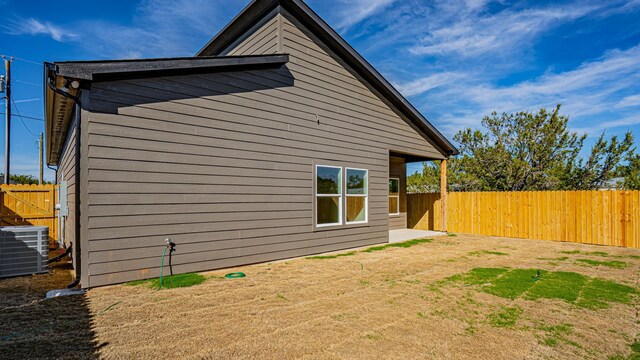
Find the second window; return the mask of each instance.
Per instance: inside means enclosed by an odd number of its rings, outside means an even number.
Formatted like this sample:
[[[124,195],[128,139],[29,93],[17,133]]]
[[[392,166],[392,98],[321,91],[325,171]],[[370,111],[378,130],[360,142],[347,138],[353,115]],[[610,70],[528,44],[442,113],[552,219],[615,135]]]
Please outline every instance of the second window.
[[[344,225],[368,223],[368,170],[355,168],[332,166],[316,165],[315,218],[317,227]]]

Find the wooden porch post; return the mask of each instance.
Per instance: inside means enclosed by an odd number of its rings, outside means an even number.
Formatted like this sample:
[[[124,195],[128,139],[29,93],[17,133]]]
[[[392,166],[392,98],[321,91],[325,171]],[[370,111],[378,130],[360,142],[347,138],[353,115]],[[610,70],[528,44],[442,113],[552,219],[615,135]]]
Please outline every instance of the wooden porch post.
[[[441,231],[447,232],[447,160],[445,159],[441,161],[440,176],[440,184],[441,206],[441,211],[442,227]]]

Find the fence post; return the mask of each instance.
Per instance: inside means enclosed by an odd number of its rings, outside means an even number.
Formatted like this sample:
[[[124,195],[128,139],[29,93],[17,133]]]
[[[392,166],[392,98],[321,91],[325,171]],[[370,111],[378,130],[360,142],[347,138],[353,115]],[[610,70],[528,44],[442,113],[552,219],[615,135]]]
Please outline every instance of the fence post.
[[[447,161],[448,160],[444,159],[441,161],[440,182],[441,208],[442,231],[447,232]]]

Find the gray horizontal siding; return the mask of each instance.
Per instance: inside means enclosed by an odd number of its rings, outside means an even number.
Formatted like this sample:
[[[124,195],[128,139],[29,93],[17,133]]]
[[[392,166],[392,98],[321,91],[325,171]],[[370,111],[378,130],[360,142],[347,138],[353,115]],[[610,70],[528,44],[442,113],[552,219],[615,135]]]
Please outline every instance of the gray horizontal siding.
[[[66,247],[73,243],[74,254],[72,263],[75,270],[78,264],[76,260],[79,258],[78,246],[76,232],[76,215],[77,209],[76,194],[77,190],[76,183],[76,162],[77,158],[76,154],[77,138],[77,117],[71,124],[59,161],[57,176],[57,182],[67,181],[67,197],[68,215],[64,220],[64,227],[60,230],[63,235]]]
[[[277,15],[230,50],[228,54],[255,54],[274,51],[281,45],[291,56],[291,62],[283,69],[194,75],[97,83],[91,88],[88,133],[87,190],[90,286],[94,286],[156,276],[165,236],[178,244],[173,260],[175,272],[197,271],[279,259],[384,242],[388,239],[388,182],[390,149],[434,158],[442,155],[356,78],[300,31],[293,31],[290,23],[284,26],[289,32],[280,33]],[[350,226],[313,231],[313,163],[341,164],[369,169],[369,223],[364,226]]]
[[[232,49],[225,55],[251,55],[272,54],[277,52],[278,46],[278,28],[277,17],[273,16],[268,22],[251,33],[237,45]]]
[[[350,99],[359,101],[362,108],[375,109],[375,113],[384,114],[390,120],[408,130],[412,128],[406,124],[410,121],[401,118],[390,107],[368,88],[368,86],[351,72],[347,66],[331,54],[329,50],[304,28],[294,24],[295,20],[286,15],[283,19],[284,27],[284,52],[290,54],[290,62],[289,67],[298,80],[308,78],[310,82],[317,83],[332,84],[336,86],[346,85],[351,94]],[[426,149],[422,150],[428,152],[423,156],[439,159],[443,158],[442,154],[437,150],[431,141],[425,142],[424,138],[415,131],[411,131],[406,136],[405,141],[411,141],[415,139],[425,144]],[[391,150],[402,151],[401,146],[397,148],[392,146]]]
[[[180,87],[183,78],[149,81],[143,85],[119,86],[118,91],[103,89],[96,90],[94,98],[98,100],[104,99],[110,101],[111,105],[103,103],[105,111],[110,107],[131,104],[175,99],[175,91],[183,91],[185,95],[196,92],[215,93],[221,94],[210,101],[200,102],[194,106],[193,99],[173,100],[163,106],[162,111],[175,111],[175,117],[171,116],[171,121],[179,121],[183,113],[192,121],[199,121],[193,117],[202,117],[225,120],[234,124],[248,124],[260,122],[259,128],[273,129],[283,131],[282,126],[288,126],[287,131],[291,134],[308,134],[308,136],[319,137],[321,133],[318,129],[325,130],[323,141],[333,141],[332,138],[343,141],[349,141],[357,146],[361,143],[366,146],[375,141],[394,142],[398,149],[426,156],[441,156],[432,148],[428,148],[428,144],[401,120],[382,117],[377,119],[376,114],[365,110],[358,112],[349,110],[349,106],[334,106],[337,99],[321,94],[311,95],[304,97],[290,95],[291,89],[272,89],[273,95],[263,94],[260,90],[251,94],[250,89],[264,87],[259,81],[266,76],[282,80],[278,85],[283,86],[289,81],[283,71],[276,73],[265,71],[240,74],[233,73],[217,76],[203,77],[203,81]],[[302,120],[293,126],[289,123],[281,125],[282,115],[290,115]],[[249,78],[254,81],[239,82],[240,77]],[[135,110],[139,113],[146,105],[139,105]],[[278,106],[274,101],[281,101],[282,105]],[[325,100],[320,103],[314,97]],[[240,105],[243,111],[237,114]]]
[[[400,215],[397,215],[389,216],[389,230],[406,229],[407,227],[407,214],[406,212],[404,213],[400,213]]]

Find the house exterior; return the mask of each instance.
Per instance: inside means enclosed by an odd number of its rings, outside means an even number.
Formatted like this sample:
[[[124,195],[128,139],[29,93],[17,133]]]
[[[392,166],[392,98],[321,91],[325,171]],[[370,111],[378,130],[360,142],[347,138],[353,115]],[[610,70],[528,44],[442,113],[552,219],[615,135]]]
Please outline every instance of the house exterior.
[[[47,163],[57,167],[57,180],[66,191],[60,205],[64,210],[64,243],[73,247],[74,266],[82,287],[92,287],[157,276],[165,237],[177,244],[173,259],[173,273],[200,271],[275,260],[387,242],[390,229],[406,228],[406,162],[449,158],[457,150],[369,64],[301,0],[255,0],[192,58],[65,62],[45,64]]]

